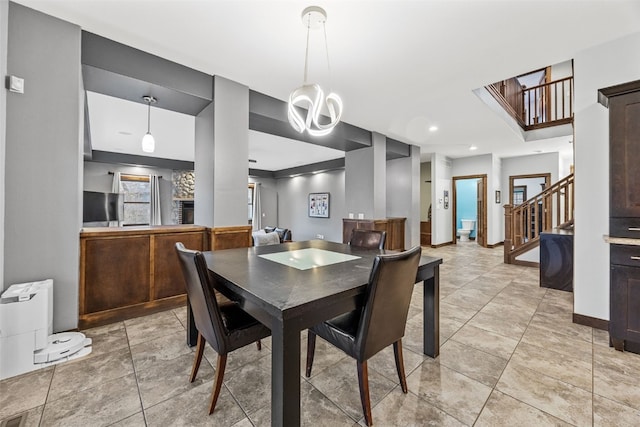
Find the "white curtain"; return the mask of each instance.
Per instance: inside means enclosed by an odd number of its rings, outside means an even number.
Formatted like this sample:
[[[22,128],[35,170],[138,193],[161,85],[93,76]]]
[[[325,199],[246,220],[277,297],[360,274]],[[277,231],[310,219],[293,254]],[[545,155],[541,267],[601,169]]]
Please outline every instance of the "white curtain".
[[[158,175],[149,175],[150,189],[151,196],[150,199],[150,225],[162,225],[161,218],[160,193],[159,179]]]
[[[261,187],[261,183],[255,183],[254,186],[253,202],[252,225],[253,230],[258,230],[262,229],[262,213],[260,191]]]
[[[119,221],[109,221],[109,227],[117,227],[120,225],[120,221],[123,219],[123,197],[122,194],[119,198],[118,209],[118,213]],[[121,176],[121,172],[114,172],[113,175],[112,189],[112,193],[121,193],[120,186]]]

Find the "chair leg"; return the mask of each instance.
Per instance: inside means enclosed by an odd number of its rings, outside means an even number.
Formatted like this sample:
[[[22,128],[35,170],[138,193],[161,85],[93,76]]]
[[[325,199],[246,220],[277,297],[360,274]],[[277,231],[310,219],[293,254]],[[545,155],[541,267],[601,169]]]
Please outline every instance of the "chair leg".
[[[402,390],[405,394],[408,393],[407,383],[406,382],[406,377],[404,367],[402,348],[401,339],[400,339],[393,344],[395,359],[396,366],[399,379]]]
[[[194,382],[195,379],[200,366],[204,351],[205,347],[206,341],[202,335],[198,332],[197,344],[194,361],[190,378],[190,382]]]
[[[261,351],[261,340],[257,340],[259,341],[256,341],[257,349],[259,351]]]
[[[316,334],[310,331],[309,329],[308,333],[307,348],[306,373],[306,378],[310,377],[312,368],[315,350]]]
[[[368,377],[367,360],[362,362],[357,362],[357,366],[359,385],[360,395],[366,426],[373,426],[371,411],[371,407],[369,391]]]
[[[214,382],[209,410],[209,415],[213,413],[222,387],[225,368],[226,366],[227,354],[222,355],[218,355]]]

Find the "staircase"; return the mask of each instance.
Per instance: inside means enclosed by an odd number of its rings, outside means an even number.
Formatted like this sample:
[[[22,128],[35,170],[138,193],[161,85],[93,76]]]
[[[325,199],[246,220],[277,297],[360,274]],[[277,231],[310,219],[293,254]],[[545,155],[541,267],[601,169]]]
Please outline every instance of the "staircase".
[[[505,214],[504,262],[508,264],[519,264],[517,257],[538,246],[540,233],[556,228],[572,226],[574,218],[574,175],[571,174],[521,204],[516,206],[504,205]],[[530,263],[521,263],[527,265]]]

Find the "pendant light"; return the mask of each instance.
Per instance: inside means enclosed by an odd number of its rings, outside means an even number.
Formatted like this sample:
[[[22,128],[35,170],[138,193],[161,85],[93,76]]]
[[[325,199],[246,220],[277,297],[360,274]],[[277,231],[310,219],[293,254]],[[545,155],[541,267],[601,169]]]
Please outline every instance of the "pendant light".
[[[307,29],[307,34],[303,85],[296,89],[290,94],[288,106],[288,118],[291,125],[296,131],[302,133],[306,130],[311,136],[321,136],[329,134],[339,122],[342,114],[343,106],[341,98],[331,91],[325,98],[325,93],[318,83],[310,84],[307,81],[309,45],[309,35],[311,29],[322,27],[324,31],[325,48],[328,72],[330,76],[330,70],[325,22],[328,14],[319,6],[311,6],[304,9],[302,13],[302,20]],[[321,123],[320,117],[323,104],[326,105],[330,118],[329,123]],[[296,106],[308,109],[306,118],[302,117]]]
[[[147,95],[148,96],[143,96],[143,100],[148,103],[148,129],[142,140],[142,148],[143,152],[149,153],[153,153],[155,149],[155,140],[153,136],[150,132],[150,107],[152,103],[156,103],[158,101],[155,97]]]

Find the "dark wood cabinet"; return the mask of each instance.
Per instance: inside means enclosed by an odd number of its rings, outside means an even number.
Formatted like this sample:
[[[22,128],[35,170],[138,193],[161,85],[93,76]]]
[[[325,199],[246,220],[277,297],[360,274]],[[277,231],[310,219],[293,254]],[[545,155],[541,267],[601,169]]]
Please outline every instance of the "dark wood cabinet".
[[[175,226],[92,228],[84,228],[80,234],[80,249],[79,326],[83,328],[91,327],[152,313],[157,311],[184,305],[186,301],[184,280],[174,246],[176,242],[182,242],[190,249],[203,250],[208,249],[208,231],[206,227],[188,226]]]
[[[431,246],[431,221],[421,221],[420,226],[420,242],[421,246]]]
[[[627,350],[640,354],[640,246],[636,246],[640,238],[640,152],[640,80],[599,90],[599,103],[609,108],[609,134],[610,220],[609,236],[623,238],[631,244],[612,244],[610,252],[610,309],[609,332],[611,342],[617,350]]]
[[[350,239],[353,229],[362,229],[386,231],[386,238],[385,249],[392,250],[405,250],[405,226],[406,218],[402,218],[394,217],[395,218],[375,219],[343,219],[343,243],[348,243]]]

